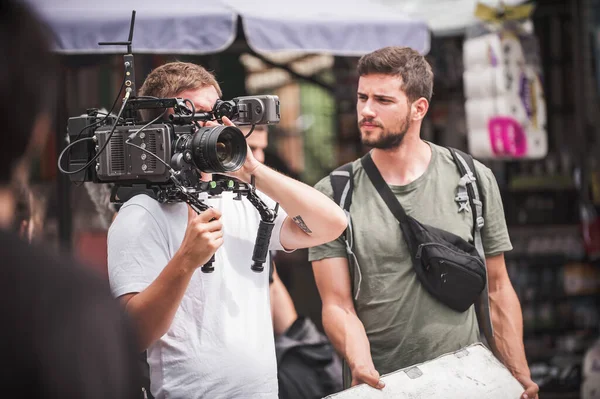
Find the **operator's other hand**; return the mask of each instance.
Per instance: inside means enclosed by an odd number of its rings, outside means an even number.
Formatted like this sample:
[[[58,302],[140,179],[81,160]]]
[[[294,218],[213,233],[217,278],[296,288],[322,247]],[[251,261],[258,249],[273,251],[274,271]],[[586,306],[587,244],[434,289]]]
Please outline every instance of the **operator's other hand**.
[[[196,268],[205,264],[223,243],[223,234],[221,218],[221,212],[214,208],[210,208],[198,214],[188,205],[188,222],[186,231],[181,245],[178,251],[181,256],[185,259],[190,266]]]
[[[352,370],[352,379],[351,386],[354,386],[363,383],[367,384],[374,388],[381,389],[385,387],[385,383],[380,378],[379,374],[374,367],[370,366],[358,366]]]
[[[530,377],[526,376],[521,376],[515,375],[517,379],[525,389],[525,392],[521,395],[520,399],[538,399],[539,387]]]

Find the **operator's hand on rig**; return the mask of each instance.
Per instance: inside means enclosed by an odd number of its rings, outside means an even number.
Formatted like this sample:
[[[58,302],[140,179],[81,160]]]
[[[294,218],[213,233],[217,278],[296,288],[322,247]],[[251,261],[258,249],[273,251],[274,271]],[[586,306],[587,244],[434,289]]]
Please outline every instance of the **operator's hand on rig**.
[[[178,255],[182,257],[187,265],[196,268],[206,264],[213,256],[217,250],[223,243],[223,232],[220,211],[214,208],[209,208],[199,214],[188,205],[188,225],[181,245],[178,251]]]

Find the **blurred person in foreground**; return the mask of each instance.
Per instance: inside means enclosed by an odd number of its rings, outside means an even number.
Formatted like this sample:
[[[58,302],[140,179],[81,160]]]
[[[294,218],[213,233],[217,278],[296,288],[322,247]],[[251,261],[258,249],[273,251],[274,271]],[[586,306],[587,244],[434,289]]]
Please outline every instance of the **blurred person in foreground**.
[[[385,385],[379,376],[416,364],[421,363],[480,341],[478,322],[473,305],[463,313],[452,309],[429,294],[416,275],[409,250],[398,222],[371,181],[360,159],[352,163],[354,191],[350,211],[354,234],[353,250],[358,261],[349,263],[343,238],[308,250],[323,305],[323,324],[328,335],[349,366],[346,372],[348,385],[366,383],[379,389]],[[433,72],[425,58],[414,50],[406,47],[387,47],[362,56],[358,64],[357,118],[363,144],[373,148],[370,153],[373,163],[407,214],[424,224],[448,231],[472,243],[473,220],[470,205],[464,213],[456,204],[456,192],[461,176],[449,150],[420,139],[421,123],[428,110],[433,91]],[[538,393],[538,387],[531,379],[523,344],[523,325],[521,307],[506,270],[504,252],[512,250],[499,191],[493,172],[476,160],[475,166],[479,190],[482,194],[484,223],[481,233],[487,266],[490,304],[498,357],[526,390],[521,397],[533,399]],[[326,177],[315,186],[332,199],[333,191],[330,179]]]
[[[0,4],[0,112],[4,143],[0,152],[0,258],[2,262],[0,284],[0,319],[4,322],[0,338],[0,348],[5,366],[0,376],[2,390],[23,398],[139,398],[140,386],[135,367],[135,353],[130,349],[134,339],[125,315],[111,296],[107,282],[69,259],[60,258],[40,245],[29,245],[33,233],[25,233],[21,239],[15,232],[17,205],[28,176],[28,165],[41,149],[49,133],[56,84],[55,77],[57,63],[49,49],[49,31],[22,1],[4,0]],[[25,209],[27,219],[36,212],[32,209]]]

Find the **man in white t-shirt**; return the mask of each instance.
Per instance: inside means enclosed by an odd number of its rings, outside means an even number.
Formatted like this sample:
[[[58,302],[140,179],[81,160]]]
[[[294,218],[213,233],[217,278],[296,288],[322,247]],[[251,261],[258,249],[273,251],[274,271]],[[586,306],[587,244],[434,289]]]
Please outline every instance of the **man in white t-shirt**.
[[[197,215],[186,203],[161,204],[146,195],[136,195],[122,206],[108,232],[108,267],[112,293],[121,300],[137,326],[140,350],[147,350],[152,394],[157,398],[277,398],[276,362],[269,299],[269,279],[268,266],[262,274],[251,270],[253,248],[260,219],[258,212],[244,197],[241,201],[234,200],[231,192],[225,192],[218,198],[204,198],[210,209]],[[276,201],[281,205],[270,240],[270,250],[290,250],[317,245],[336,239],[346,227],[346,219],[342,210],[324,195],[304,184],[276,172],[263,165],[248,151],[247,159],[241,169],[228,175],[248,183],[253,175],[262,199],[272,208]],[[210,111],[221,93],[214,76],[198,65],[175,62],[161,66],[150,73],[140,90],[139,96],[187,98],[193,102],[197,112]],[[214,273],[203,273],[197,270],[215,254]],[[203,175],[203,180],[211,180],[211,175]],[[224,124],[232,124],[224,118]]]

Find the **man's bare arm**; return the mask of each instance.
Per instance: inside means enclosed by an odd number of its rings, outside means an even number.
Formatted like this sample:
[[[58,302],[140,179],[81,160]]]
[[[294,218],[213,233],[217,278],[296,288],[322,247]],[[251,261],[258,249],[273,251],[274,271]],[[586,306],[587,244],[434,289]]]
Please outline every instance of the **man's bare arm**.
[[[191,279],[197,268],[208,260],[222,244],[223,240],[222,225],[220,219],[221,215],[218,210],[211,208],[198,215],[188,206],[188,225],[181,246],[172,258],[152,283],[141,292],[122,295],[120,299],[136,326],[139,347],[141,351],[145,350],[168,331]]]
[[[322,317],[324,329],[335,348],[346,360],[352,372],[352,386],[363,382],[377,388],[381,388],[385,385],[379,378],[379,373],[375,370],[370,351],[370,345],[363,325],[356,314],[352,299],[350,275],[348,268],[348,262],[346,258],[331,258],[312,262],[315,279],[322,301]]]
[[[167,265],[156,279],[142,292],[133,294],[125,294],[119,298],[133,321],[136,328],[139,348],[140,352],[145,350],[167,332],[172,322],[193,274],[196,269],[196,265],[192,265],[183,258],[175,256]]]
[[[275,171],[256,160],[248,147],[247,158],[241,169],[225,174],[239,179],[247,183],[251,182],[251,176],[254,176],[257,189],[278,203],[286,212],[288,216],[283,224],[280,235],[281,244],[287,249],[307,248],[323,244],[337,239],[347,227],[347,221],[344,211],[327,196],[310,186]],[[224,117],[222,122],[228,126],[235,126],[228,118]]]
[[[306,248],[322,244],[337,239],[346,228],[347,222],[345,214],[341,208],[326,196],[317,190],[301,182],[283,175],[263,165],[261,165],[254,170],[257,188],[279,204],[288,214],[288,218],[284,221],[280,235],[281,244],[287,249]]]
[[[489,292],[492,321],[496,346],[498,350],[497,354],[505,365],[526,389],[526,393],[530,399],[535,398],[539,390],[537,385],[532,381],[525,353],[523,341],[523,323],[521,306],[508,275],[503,254],[486,258],[488,272]]]
[[[298,315],[291,297],[285,286],[279,277],[274,262],[273,265],[273,281],[270,285],[270,297],[272,317],[274,332],[276,336],[280,335],[286,332],[297,319]]]

